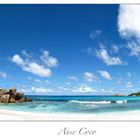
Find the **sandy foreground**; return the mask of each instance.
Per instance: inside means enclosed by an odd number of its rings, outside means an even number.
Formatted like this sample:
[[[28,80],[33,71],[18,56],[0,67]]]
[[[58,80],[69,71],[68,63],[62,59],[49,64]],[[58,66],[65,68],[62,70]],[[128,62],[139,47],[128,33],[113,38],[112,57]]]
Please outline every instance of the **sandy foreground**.
[[[140,111],[136,111],[122,112],[109,113],[97,114],[46,114],[34,113],[18,111],[14,111],[8,110],[0,109],[0,118],[1,122],[3,120],[51,120],[49,121],[56,120],[87,120],[140,120]]]

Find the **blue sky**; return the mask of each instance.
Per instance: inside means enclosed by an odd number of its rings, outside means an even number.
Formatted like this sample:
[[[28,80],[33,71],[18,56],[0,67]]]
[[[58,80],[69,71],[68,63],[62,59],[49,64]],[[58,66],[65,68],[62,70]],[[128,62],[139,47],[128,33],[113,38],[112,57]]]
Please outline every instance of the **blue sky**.
[[[139,72],[140,60],[140,27],[139,29],[140,21],[140,9],[139,5],[109,5],[104,5],[0,5],[0,75],[0,87],[6,88],[15,87],[26,94],[47,95],[58,95],[62,94],[69,95],[78,95],[82,94],[87,95],[95,95],[104,94],[111,95],[117,93],[121,93],[125,94],[133,92],[140,91],[140,76]]]

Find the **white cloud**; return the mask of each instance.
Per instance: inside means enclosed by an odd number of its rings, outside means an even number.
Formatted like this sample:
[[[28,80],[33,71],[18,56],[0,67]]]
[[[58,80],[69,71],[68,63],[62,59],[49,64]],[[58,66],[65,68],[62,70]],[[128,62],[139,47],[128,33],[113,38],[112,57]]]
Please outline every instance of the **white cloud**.
[[[35,94],[33,93],[42,94],[52,93],[52,89],[40,87],[36,87],[35,86],[31,87],[28,87],[20,88],[20,91],[24,93],[32,93]]]
[[[84,75],[84,77],[85,81],[90,82],[94,82],[98,81],[98,79],[93,73],[89,72],[85,72]]]
[[[108,52],[105,48],[101,47],[100,50],[96,50],[96,54],[98,58],[99,58],[105,63],[108,65],[118,65],[123,64],[122,60],[118,57],[112,56],[109,55]]]
[[[25,71],[30,72],[41,77],[50,77],[51,75],[52,74],[50,69],[46,68],[43,66],[39,65],[34,62],[30,63],[28,63],[24,66],[21,68]]]
[[[99,72],[101,76],[108,80],[112,80],[112,79],[110,75],[107,71],[100,70],[97,72]]]
[[[121,36],[127,38],[133,37],[138,38],[140,39],[140,5],[126,5],[122,4],[124,5],[120,5],[119,9],[118,24],[118,29]]]
[[[127,74],[129,78],[132,78],[132,75],[129,71]]]
[[[62,86],[57,87],[54,89],[55,93],[60,93],[63,94],[61,93],[73,94],[71,93],[75,94],[82,93],[88,93],[86,94],[90,93],[94,93],[98,91],[84,84],[79,84],[81,85],[73,86],[68,87],[70,86],[67,87],[66,85],[66,87]]]
[[[28,89],[26,88],[25,88],[20,88],[19,91],[25,94],[32,92]]]
[[[99,92],[101,95],[112,95],[118,92],[116,89],[109,87],[111,88],[101,88]]]
[[[56,86],[48,88],[47,86],[47,88],[43,87],[34,86],[30,87],[26,87],[20,88],[20,91],[25,93],[26,94],[30,94],[34,93],[39,94],[50,94],[48,93],[52,94],[52,93],[56,95],[57,93],[57,95],[59,94],[63,95],[61,94],[70,94],[71,96],[72,92],[74,94],[85,93],[89,94],[87,93],[95,93],[98,91],[84,84],[80,84],[82,85],[69,87],[60,86]]]
[[[26,65],[25,64],[24,60],[19,56],[21,55],[16,54],[12,57],[12,61],[17,64],[22,66]]]
[[[121,36],[127,39],[129,39],[129,41],[126,46],[126,48],[130,50],[130,54],[128,55],[133,56],[135,56],[139,58],[140,54],[140,27],[139,29],[140,21],[140,5],[120,5],[119,9],[118,22],[118,30]]]
[[[91,55],[95,55],[95,52],[93,48],[92,47],[88,47],[86,51],[87,51],[87,53]]]
[[[37,87],[31,87],[31,91],[35,93],[43,94],[47,93],[51,93],[52,91],[52,90],[48,88],[46,89],[47,88]]]
[[[129,41],[126,47],[130,50],[130,55],[133,56],[139,56],[140,54],[140,43],[136,41],[131,41],[130,43]]]
[[[43,86],[51,86],[51,82],[47,80],[39,79],[34,78],[30,76],[28,76],[27,79],[30,83],[31,81],[31,85],[32,84]]]
[[[26,59],[25,61],[23,58],[22,59],[20,55],[16,54],[11,58],[12,62],[13,62],[20,66],[22,69],[23,70],[39,76],[42,77],[50,77],[51,75],[52,74],[50,69],[38,64],[35,62],[29,62],[31,61]]]
[[[39,86],[30,86],[32,87],[28,86],[22,87],[19,89],[20,91],[25,93],[26,94],[35,94],[33,93],[40,94],[53,94],[57,95],[61,94],[62,96],[62,94],[66,95],[64,94],[69,95],[67,94],[73,95],[71,94],[76,95],[80,93],[83,94],[81,93],[86,94],[86,93],[89,94],[95,93],[99,92],[97,90],[92,88],[93,87],[89,87],[89,86],[82,83],[83,84],[77,85],[72,85],[74,86],[70,85],[72,86],[68,85],[70,86],[61,85],[57,86],[53,84],[54,85],[49,87]]]
[[[30,81],[34,81],[35,80],[31,77],[29,76],[26,78]]]
[[[101,30],[94,30],[96,31],[92,31],[89,35],[89,36],[91,39],[95,39],[97,37],[102,33]]]
[[[40,83],[41,81],[42,80],[31,78],[33,77],[28,76],[27,79],[32,82]]]
[[[131,88],[134,87],[133,83],[130,81],[126,81],[122,79],[118,80],[116,84],[119,86],[124,87],[126,87],[121,89]],[[132,74],[128,72],[127,75],[130,79],[132,76]]]
[[[124,83],[120,80],[119,80],[115,83],[118,85],[122,85]]]
[[[68,79],[76,81],[78,81],[78,78],[75,76],[68,76]]]
[[[112,48],[115,53],[118,52],[119,49],[118,46],[113,44],[112,47]]]
[[[72,85],[71,84],[70,82],[65,82],[64,84],[68,86]]]
[[[36,79],[34,79],[34,82],[40,83],[41,81],[42,80]]]
[[[81,84],[80,86],[73,89],[72,91],[75,93],[94,93],[98,91],[94,89],[93,89],[90,87],[84,84]]]
[[[126,82],[125,85],[126,88],[132,88],[133,86],[132,82]]]
[[[60,94],[65,93],[71,93],[71,89],[68,87],[58,86],[57,88],[56,86],[55,93],[62,93]]]
[[[43,51],[43,53],[40,58],[41,58],[42,61],[49,67],[57,67],[58,65],[58,60],[54,57],[50,56],[49,52],[47,51]]]
[[[22,50],[22,54],[27,57],[30,58],[32,57],[32,54],[28,54],[25,50]]]
[[[5,78],[7,77],[7,74],[4,72],[0,71],[0,77]]]

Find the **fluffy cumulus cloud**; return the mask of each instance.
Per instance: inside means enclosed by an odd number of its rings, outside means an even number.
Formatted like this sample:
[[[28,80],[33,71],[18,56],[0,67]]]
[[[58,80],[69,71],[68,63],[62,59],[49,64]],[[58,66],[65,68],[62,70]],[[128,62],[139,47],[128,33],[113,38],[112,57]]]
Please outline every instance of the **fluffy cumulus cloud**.
[[[45,68],[45,67],[34,62],[30,62],[32,63],[27,63],[26,65],[22,67],[23,70],[28,72],[32,73],[41,77],[50,77],[51,75],[51,70],[47,68]]]
[[[57,67],[58,64],[58,60],[54,57],[50,56],[50,53],[47,51],[43,51],[43,53],[40,58],[41,58],[42,61],[49,67]]]
[[[108,49],[106,49],[103,47],[102,47],[98,50],[96,50],[96,53],[97,57],[101,59],[102,61],[108,65],[119,65],[124,63],[122,61],[119,57],[115,56],[110,56],[107,50]]]
[[[19,65],[24,66],[25,64],[24,60],[22,59],[20,55],[16,54],[12,57],[12,61]]]
[[[81,86],[75,87],[72,91],[75,93],[94,93],[98,91],[84,84],[79,85]]]
[[[102,33],[101,30],[94,30],[96,31],[92,31],[89,35],[89,36],[91,39],[95,39],[97,37]]]
[[[90,82],[94,82],[98,81],[98,79],[93,73],[89,72],[85,72],[84,75],[84,77],[85,81]]]
[[[118,22],[118,30],[121,36],[121,37],[126,38],[128,42],[126,46],[126,48],[130,51],[129,55],[132,56],[134,56],[139,57],[140,55],[140,27],[139,29],[140,21],[140,5],[120,5],[119,9]]]
[[[111,80],[112,79],[110,75],[107,71],[100,70],[98,71],[102,77],[108,80]]]
[[[0,77],[5,78],[7,77],[7,74],[5,72],[1,71],[0,72]]]
[[[118,24],[118,29],[121,36],[127,38],[133,37],[138,38],[140,39],[140,27],[139,29],[140,23],[140,5],[120,5],[119,9]]]
[[[47,67],[44,65],[36,62],[30,59],[28,59],[30,58],[26,56],[26,58],[22,58],[19,54],[16,54],[11,58],[12,62],[13,62],[22,68],[23,71],[26,71],[39,76],[42,77],[49,77],[53,74],[52,73],[49,67],[51,67],[56,66],[57,63],[55,62],[58,62],[57,59],[53,58],[54,57],[49,56],[49,52],[47,51],[45,51],[41,56],[43,62],[48,62],[47,65],[48,67]],[[48,52],[48,58],[46,59],[50,59],[45,61],[45,56],[47,56],[46,52],[47,54]],[[43,59],[44,57],[44,61]]]

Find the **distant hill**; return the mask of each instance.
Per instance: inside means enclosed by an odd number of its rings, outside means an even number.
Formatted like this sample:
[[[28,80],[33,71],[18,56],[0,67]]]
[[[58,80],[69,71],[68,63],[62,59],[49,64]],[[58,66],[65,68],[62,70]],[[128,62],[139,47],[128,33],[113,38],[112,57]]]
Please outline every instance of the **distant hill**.
[[[140,96],[140,92],[136,92],[138,93],[134,93],[127,95],[130,96]]]

